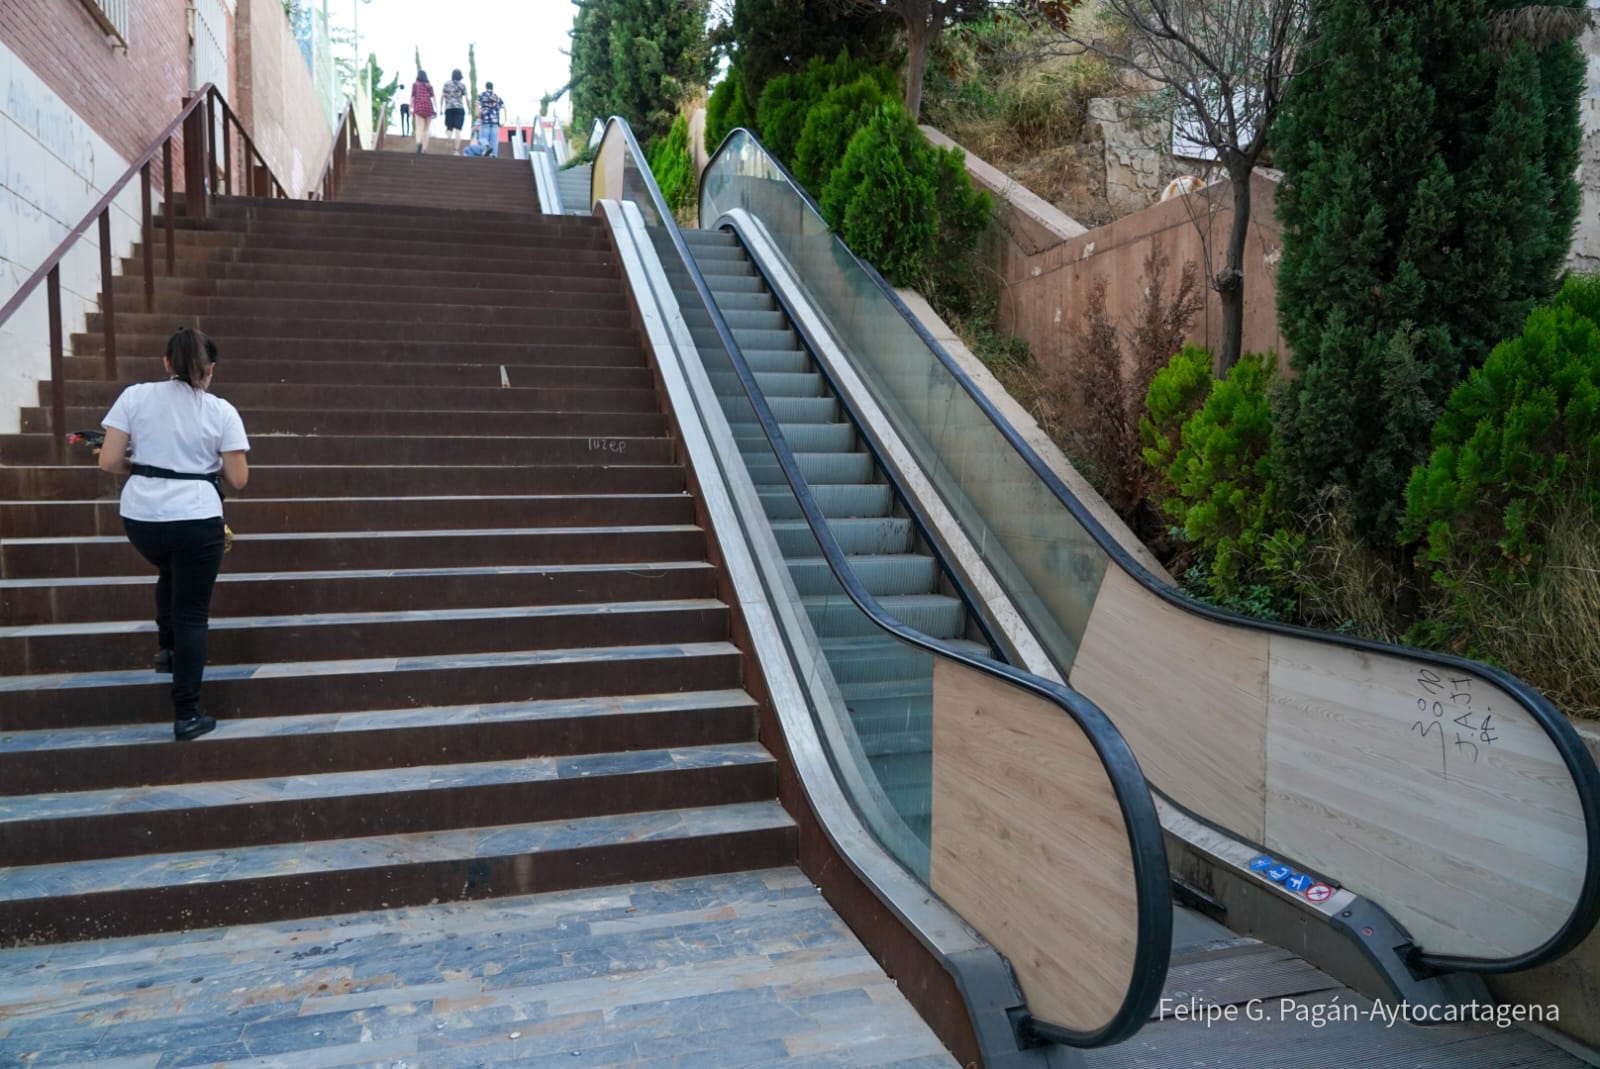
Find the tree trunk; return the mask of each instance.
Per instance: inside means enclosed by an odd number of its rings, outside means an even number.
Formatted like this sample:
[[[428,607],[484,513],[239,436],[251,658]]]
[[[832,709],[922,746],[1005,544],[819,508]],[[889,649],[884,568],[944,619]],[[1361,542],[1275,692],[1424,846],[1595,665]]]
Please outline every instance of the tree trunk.
[[[1238,362],[1242,351],[1244,284],[1243,264],[1249,230],[1251,166],[1247,163],[1234,163],[1229,165],[1233,213],[1229,234],[1224,268],[1217,274],[1214,286],[1219,295],[1222,317],[1222,329],[1218,358],[1219,369],[1224,374]]]
[[[908,0],[903,11],[908,49],[905,92],[905,107],[913,120],[919,120],[926,66],[934,42],[942,26],[943,12],[930,0]]]

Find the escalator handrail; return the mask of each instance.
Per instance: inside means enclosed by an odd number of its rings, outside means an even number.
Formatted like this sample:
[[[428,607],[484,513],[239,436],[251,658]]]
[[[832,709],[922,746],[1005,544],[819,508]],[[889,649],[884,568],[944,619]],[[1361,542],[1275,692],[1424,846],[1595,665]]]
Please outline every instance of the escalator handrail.
[[[1547,735],[1571,774],[1591,840],[1583,885],[1565,924],[1541,946],[1507,959],[1482,959],[1417,953],[1414,960],[1435,970],[1504,973],[1524,970],[1558,958],[1582,942],[1600,919],[1600,850],[1596,850],[1593,831],[1600,828],[1600,773],[1570,723],[1548,698],[1518,678],[1499,668],[1453,655],[1246,616],[1202,602],[1159,580],[1118,542],[1034,450],[873,266],[858,256],[834,233],[836,244],[850,256],[1029,467],[1109,555],[1135,582],[1173,606],[1220,623],[1392,657],[1400,656],[1442,668],[1464,668],[1489,680],[1520,701]],[[729,132],[709,158],[702,175],[711,170],[737,135],[744,134],[821,220],[821,208],[783,163],[770,153],[752,131],[740,126]],[[702,183],[699,208],[704,210]]]
[[[638,166],[654,206],[733,365],[767,439],[836,580],[862,612],[880,629],[929,653],[993,676],[1057,705],[1070,715],[1094,748],[1113,787],[1128,832],[1138,914],[1137,940],[1128,988],[1116,1013],[1100,1028],[1087,1032],[1033,1019],[1030,1029],[1042,1039],[1082,1047],[1112,1044],[1133,1035],[1153,1011],[1164,987],[1172,924],[1169,883],[1162,829],[1149,790],[1130,746],[1096,704],[1070,688],[989,659],[977,657],[907,627],[889,614],[860,582],[829,527],[735,339],[667,206],[625,119],[611,117],[600,143],[610,138],[615,127]]]

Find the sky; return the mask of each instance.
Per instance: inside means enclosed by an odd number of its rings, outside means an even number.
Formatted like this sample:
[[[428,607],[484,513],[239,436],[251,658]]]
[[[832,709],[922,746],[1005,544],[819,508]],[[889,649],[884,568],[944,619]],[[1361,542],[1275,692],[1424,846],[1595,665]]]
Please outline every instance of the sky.
[[[467,54],[468,43],[475,44],[479,84],[493,80],[496,92],[507,102],[506,122],[531,121],[538,113],[540,98],[561,88],[568,80],[569,59],[563,52],[571,47],[569,33],[577,8],[568,0],[313,0],[325,3],[333,26],[354,26],[359,35],[360,54],[375,53],[386,83],[398,71],[402,85],[410,86],[415,74],[414,50],[419,48],[423,67],[436,90],[448,79],[452,68],[461,68],[464,81],[470,81]],[[569,98],[563,97],[551,110],[564,119],[570,117]]]

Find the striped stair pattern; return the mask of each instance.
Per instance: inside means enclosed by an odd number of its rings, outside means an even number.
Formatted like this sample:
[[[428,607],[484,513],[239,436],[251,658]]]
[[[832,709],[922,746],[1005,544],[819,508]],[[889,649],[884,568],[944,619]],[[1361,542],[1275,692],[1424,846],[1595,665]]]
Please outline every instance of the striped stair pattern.
[[[953,594],[939,565],[899,502],[763,280],[732,233],[684,230],[687,243],[777,419],[804,476],[863,585],[904,623],[931,636],[951,640],[981,657],[989,651],[972,631],[965,605]],[[910,829],[927,843],[931,816],[931,658],[880,632],[852,605],[842,603],[838,587],[757,425],[751,421],[739,382],[720,359],[710,361],[712,384],[721,396],[775,535],[880,785]],[[702,349],[720,345],[681,268],[675,281],[692,332]]]
[[[591,210],[590,205],[592,166],[588,164],[581,164],[556,171],[558,194],[561,200],[563,214],[574,215],[589,215]]]
[[[777,800],[776,762],[760,742],[726,603],[601,221],[537,215],[531,180],[513,197],[495,161],[369,153],[355,156],[342,200],[322,203],[221,199],[207,222],[178,221],[177,273],[156,278],[156,309],[144,311],[142,277],[119,277],[119,382],[105,380],[96,316],[75,340],[63,383],[44,383],[18,434],[0,437],[0,944],[63,941],[792,864],[797,830]],[[46,430],[49,399],[62,389],[74,425],[94,427],[125,382],[156,377],[166,334],[180,321],[211,333],[221,352],[214,389],[239,407],[253,443],[251,486],[226,509],[237,536],[216,589],[203,707],[222,721],[215,733],[185,745],[172,742],[168,677],[153,673],[152,572],[122,537],[115,485],[81,446],[62,463]],[[442,183],[474,207],[424,213],[393,210],[408,189],[415,207]]]

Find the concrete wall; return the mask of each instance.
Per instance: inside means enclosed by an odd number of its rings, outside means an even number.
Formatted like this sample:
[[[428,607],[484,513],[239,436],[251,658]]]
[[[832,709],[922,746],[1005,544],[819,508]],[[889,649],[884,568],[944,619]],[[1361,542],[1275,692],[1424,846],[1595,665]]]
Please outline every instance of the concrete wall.
[[[238,0],[235,37],[238,60],[238,87],[232,103],[263,156],[291,197],[300,198],[320,178],[333,140],[324,105],[279,0]]]
[[[109,42],[78,0],[36,0],[26,4],[0,3],[0,249],[0,304],[9,299],[178,112],[188,87],[188,33],[184,0],[144,0],[131,6],[127,49]],[[0,330],[0,434],[19,428],[19,406],[38,404],[36,382],[49,373],[46,299],[43,285]],[[99,255],[97,232],[94,228],[62,263],[64,336],[82,328],[85,313],[98,305]],[[113,256],[127,255],[138,235],[139,187],[135,180],[121,195],[112,214]]]
[[[1580,105],[1584,134],[1579,171],[1579,180],[1583,190],[1583,198],[1568,264],[1571,269],[1588,272],[1600,271],[1600,0],[1589,0],[1590,11],[1597,15],[1597,26],[1586,31],[1581,38],[1581,46],[1588,62],[1586,90]]]
[[[1221,266],[1232,216],[1230,184],[1223,180],[1195,194],[1156,204],[1090,231],[968,152],[967,165],[974,182],[995,195],[997,221],[987,245],[992,265],[1002,282],[1001,327],[1026,339],[1043,367],[1060,367],[1082,316],[1084,303],[1096,275],[1108,277],[1107,310],[1117,322],[1131,322],[1141,305],[1144,263],[1156,240],[1169,260],[1168,278],[1174,282],[1185,261],[1203,263],[1207,255]],[[1282,249],[1275,213],[1276,177],[1261,170],[1253,178],[1251,224],[1246,260],[1244,351],[1272,350],[1286,356],[1276,314],[1276,266]],[[1221,312],[1218,296],[1201,280],[1206,304],[1195,322],[1190,338],[1216,348],[1220,340]],[[954,144],[936,130],[923,128],[941,146]]]

